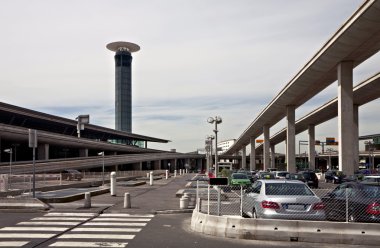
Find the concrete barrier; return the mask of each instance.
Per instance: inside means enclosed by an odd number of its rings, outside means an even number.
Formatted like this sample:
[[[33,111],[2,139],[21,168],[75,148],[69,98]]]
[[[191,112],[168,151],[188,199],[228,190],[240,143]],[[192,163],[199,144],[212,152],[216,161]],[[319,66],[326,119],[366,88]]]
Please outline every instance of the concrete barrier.
[[[16,209],[35,210],[48,210],[50,207],[46,204],[39,200],[34,198],[0,198],[0,209],[7,209],[7,210],[12,209]]]
[[[192,215],[191,226],[193,231],[213,236],[230,238],[260,240],[285,241],[312,242],[319,243],[367,245],[378,245],[380,242],[380,225],[369,223],[346,223],[338,222],[316,221],[280,220],[252,219],[243,218],[238,216],[216,216],[200,213],[194,210]]]

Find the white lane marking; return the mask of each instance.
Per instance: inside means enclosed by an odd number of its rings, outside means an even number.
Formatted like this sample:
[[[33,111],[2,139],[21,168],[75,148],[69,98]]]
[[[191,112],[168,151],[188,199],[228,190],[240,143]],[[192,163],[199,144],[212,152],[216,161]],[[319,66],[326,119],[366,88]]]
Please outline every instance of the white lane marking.
[[[77,225],[81,222],[19,222],[21,223],[17,223],[17,225],[31,225],[34,226],[32,225],[50,226],[60,225],[67,226],[72,226]]]
[[[49,233],[0,233],[0,238],[50,238],[57,234]]]
[[[115,248],[122,247],[126,247],[128,243],[109,242],[64,242],[60,241],[52,244],[48,247],[108,247]]]
[[[70,231],[73,232],[139,232],[143,229],[139,228],[104,228],[91,227],[87,228],[76,228]]]
[[[4,242],[0,242],[0,247],[20,247],[25,245],[30,242],[28,241],[2,241]]]
[[[102,214],[99,216],[110,217],[131,217],[131,218],[135,217],[146,218],[144,217],[148,218],[148,217],[152,218],[155,216],[151,214],[120,214],[104,213],[106,214]]]
[[[52,216],[56,217],[61,216],[70,216],[87,217],[92,217],[96,215],[95,213],[61,213],[58,212],[54,213],[48,213],[43,216]]]
[[[67,221],[65,220],[70,221],[84,221],[89,219],[87,218],[71,217],[38,217],[31,219],[32,221],[36,220],[43,221],[47,220],[50,221]]]
[[[64,234],[60,236],[59,235],[58,239],[103,239],[118,239],[122,240],[127,239],[132,239],[136,236],[134,235],[125,235],[107,234]]]
[[[134,221],[138,222],[139,221],[143,222],[147,222],[151,220],[152,219],[144,218],[96,218],[91,221],[108,221],[123,222],[123,221],[127,222]]]
[[[83,225],[88,226],[138,226],[136,227],[146,226],[146,223],[119,223],[103,222],[88,222],[83,224]]]
[[[33,227],[35,226],[30,227],[16,226],[14,227],[5,227],[0,229],[0,231],[55,231],[59,232],[61,231],[65,231],[69,228],[59,227]]]

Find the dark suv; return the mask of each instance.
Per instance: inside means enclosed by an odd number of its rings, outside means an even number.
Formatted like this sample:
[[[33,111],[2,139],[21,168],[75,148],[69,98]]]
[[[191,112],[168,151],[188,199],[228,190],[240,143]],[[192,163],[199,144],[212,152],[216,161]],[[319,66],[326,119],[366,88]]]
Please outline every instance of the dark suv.
[[[315,172],[311,171],[300,171],[299,174],[302,174],[305,180],[305,182],[309,187],[318,188],[319,181],[317,176],[316,176]]]

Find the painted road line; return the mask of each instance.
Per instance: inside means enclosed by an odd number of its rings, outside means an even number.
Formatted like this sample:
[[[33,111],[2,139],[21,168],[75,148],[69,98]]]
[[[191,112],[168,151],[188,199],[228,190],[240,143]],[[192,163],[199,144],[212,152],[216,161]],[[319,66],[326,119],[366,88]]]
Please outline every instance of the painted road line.
[[[67,221],[65,220],[70,221],[85,221],[89,219],[87,218],[71,217],[37,217],[30,220],[35,221],[35,220],[42,221]]]
[[[50,238],[57,234],[49,233],[0,233],[0,238]]]
[[[87,228],[76,228],[70,231],[73,232],[139,232],[143,229],[139,228],[106,228],[91,227]]]
[[[43,216],[51,216],[55,217],[62,216],[69,216],[86,217],[92,217],[96,215],[95,213],[63,213],[58,212],[54,213],[48,213]]]
[[[123,235],[111,234],[73,234],[69,233],[71,234],[64,234],[58,237],[58,239],[99,239],[104,240],[113,239],[122,240],[127,239],[129,240],[134,238],[136,236],[134,235],[129,235],[121,234]]]
[[[67,226],[74,226],[79,224],[82,222],[19,222],[21,223],[17,223],[17,225],[29,225],[34,226],[32,225],[43,226],[62,226],[60,225]]]
[[[126,247],[128,243],[110,242],[64,242],[58,241],[48,246],[51,247],[109,247],[113,248]]]
[[[135,226],[137,227],[146,226],[146,223],[119,223],[103,222],[88,222],[83,224],[83,225],[88,226]]]
[[[20,247],[25,245],[30,242],[28,241],[4,241],[0,242],[0,247]]]
[[[151,214],[141,214],[137,215],[136,213],[136,215],[132,214],[118,214],[107,213],[99,215],[102,217],[131,217],[131,218],[135,217],[146,218],[150,218],[148,217],[152,218],[155,216]]]
[[[91,221],[107,221],[124,222],[136,221],[147,222],[151,220],[152,219],[142,218],[96,218]]]
[[[0,231],[55,231],[60,232],[68,230],[68,228],[60,227],[33,227],[35,226],[30,227],[17,226],[13,227],[5,227],[0,229]]]

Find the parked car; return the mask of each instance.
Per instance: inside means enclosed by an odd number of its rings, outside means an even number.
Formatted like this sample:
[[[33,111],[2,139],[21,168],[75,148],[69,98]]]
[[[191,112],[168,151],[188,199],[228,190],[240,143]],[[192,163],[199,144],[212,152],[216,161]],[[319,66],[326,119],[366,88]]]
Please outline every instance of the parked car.
[[[380,222],[380,185],[366,184],[358,182],[346,182],[348,183],[343,183],[335,188],[332,192],[323,197],[322,200],[325,205],[326,216],[328,220],[360,222]],[[348,206],[348,209],[345,207]]]
[[[71,169],[67,169],[69,170],[65,170],[62,174],[62,179],[65,180],[76,180],[81,181],[81,180],[83,177],[81,173],[77,170]]]
[[[257,173],[256,176],[257,179],[275,179],[275,175],[273,173],[262,171],[261,171]]]
[[[302,174],[305,180],[305,184],[306,182],[308,186],[314,188],[318,188],[319,184],[319,180],[315,172],[313,171],[302,171],[298,173],[301,174]]]
[[[362,183],[367,184],[376,184],[380,185],[380,175],[366,175],[368,176],[364,176]]]
[[[230,185],[233,186],[242,186],[246,187],[251,185],[251,182],[247,175],[248,174],[242,173],[233,173],[231,174],[231,178]]]
[[[278,219],[321,220],[325,219],[324,205],[320,198],[316,196],[306,184],[302,182],[294,180],[294,181],[278,180],[259,180],[254,183],[251,188],[247,189],[243,197],[243,215],[255,218]]]
[[[325,181],[326,183],[331,182],[335,184],[340,183],[344,180],[342,179],[346,176],[342,173],[344,172],[334,170],[330,170],[325,172]]]
[[[285,171],[275,171],[274,174],[276,179],[284,179],[287,177],[285,176],[289,174],[289,172]]]
[[[285,179],[290,180],[298,180],[304,182],[306,182],[306,180],[303,175],[304,174],[298,173],[290,173],[286,175]]]

